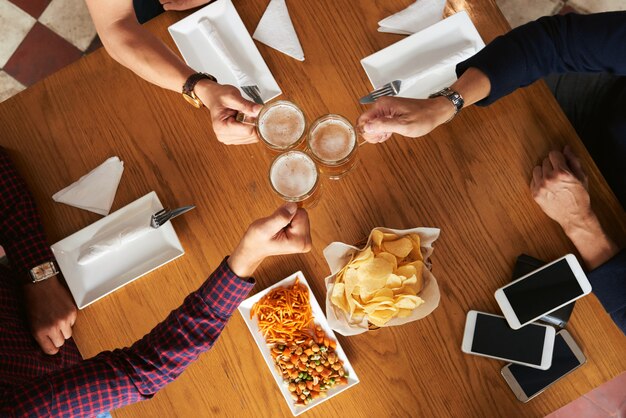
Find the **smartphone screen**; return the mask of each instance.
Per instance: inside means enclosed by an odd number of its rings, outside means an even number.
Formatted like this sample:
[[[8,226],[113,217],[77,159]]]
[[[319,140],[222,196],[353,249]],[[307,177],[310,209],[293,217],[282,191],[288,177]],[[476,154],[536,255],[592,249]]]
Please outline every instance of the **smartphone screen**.
[[[515,364],[510,364],[509,369],[512,375],[526,395],[529,398],[542,390],[566,374],[578,367],[581,363],[560,334],[556,334],[552,364],[549,370],[540,370]]]
[[[502,289],[521,324],[532,320],[575,298],[585,294],[580,286],[576,277],[569,266],[568,262],[564,259],[510,286]]]
[[[476,321],[472,343],[471,351],[473,352],[534,365],[541,365],[543,354],[546,335],[546,327],[531,324],[518,330],[514,330],[510,328],[505,318],[495,316],[480,314],[476,315]]]

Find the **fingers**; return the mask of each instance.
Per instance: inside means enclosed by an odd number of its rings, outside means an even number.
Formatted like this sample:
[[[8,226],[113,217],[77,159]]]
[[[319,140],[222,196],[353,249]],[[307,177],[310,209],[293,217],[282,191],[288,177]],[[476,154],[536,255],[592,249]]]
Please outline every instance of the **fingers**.
[[[264,224],[266,231],[273,236],[279,232],[291,223],[296,214],[298,209],[297,204],[292,202],[289,202],[282,205],[271,215],[265,219]]]
[[[569,146],[565,146],[563,153],[566,160],[567,164],[570,168],[575,176],[582,182],[585,183],[587,179],[586,173],[584,171],[580,159],[574,154],[572,150]]]
[[[388,117],[383,117],[369,120],[364,126],[364,132],[368,134],[379,134],[390,133],[394,132],[399,134],[403,127],[403,126],[397,119]]]
[[[532,172],[531,188],[537,188],[541,186],[542,182],[542,167],[540,166],[535,166]]]
[[[549,158],[548,157],[543,160],[542,167],[542,176],[545,177],[550,177],[552,173],[553,169],[552,165]]]
[[[310,233],[310,224],[308,214],[305,209],[299,208],[291,221],[291,225],[289,229],[289,233],[293,239],[294,249],[298,252],[310,252],[312,241]]]
[[[66,339],[60,329],[54,328],[50,328],[40,332],[35,335],[35,339],[45,353],[49,355],[53,355],[58,353],[60,347],[62,347]]]
[[[234,117],[229,117],[228,119],[215,121],[212,124],[219,141],[229,145],[232,144],[250,144],[258,142],[258,138],[255,127],[237,122]]]
[[[551,151],[548,155],[548,159],[549,159],[552,166],[555,170],[560,170],[569,171],[567,163],[563,154],[558,151]]]
[[[244,99],[238,91],[232,93],[222,97],[222,103],[225,107],[239,111],[244,113],[249,116],[257,116],[260,111],[262,106],[256,103]]]

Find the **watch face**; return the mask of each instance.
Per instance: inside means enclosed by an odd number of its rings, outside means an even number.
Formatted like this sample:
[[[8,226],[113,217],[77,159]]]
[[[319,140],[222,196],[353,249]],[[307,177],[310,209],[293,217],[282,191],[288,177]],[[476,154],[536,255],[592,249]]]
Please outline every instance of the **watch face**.
[[[202,107],[202,103],[199,98],[195,98],[187,94],[183,93],[183,96],[186,101],[195,107],[198,108]]]

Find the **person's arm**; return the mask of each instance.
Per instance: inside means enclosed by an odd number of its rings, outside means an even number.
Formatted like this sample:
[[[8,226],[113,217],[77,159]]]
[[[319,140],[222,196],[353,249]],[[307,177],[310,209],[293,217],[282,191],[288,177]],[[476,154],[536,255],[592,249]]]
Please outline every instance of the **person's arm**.
[[[56,276],[42,282],[32,283],[29,273],[30,269],[46,262],[53,261],[54,257],[49,247],[35,203],[26,185],[15,169],[6,151],[0,147],[0,244],[4,248],[15,275],[18,284],[22,285],[31,331],[44,352],[55,355],[59,349],[72,334],[72,327],[76,318],[76,308],[68,292]]]
[[[231,256],[223,261],[219,267],[199,289],[188,296],[182,306],[170,313],[166,319],[145,336],[130,347],[102,353],[75,366],[33,379],[0,394],[0,416],[91,416],[142,400],[151,398],[156,392],[175,379],[202,353],[210,349],[217,339],[232,314],[254,285],[254,281],[240,278],[251,275],[264,258],[272,255],[308,252],[311,246],[308,215],[294,204],[285,204],[272,215],[259,220],[252,224]]]
[[[459,79],[449,88],[461,94],[467,107],[475,103],[481,106],[487,105],[519,88],[530,84],[540,78],[552,73],[575,72],[605,72],[626,75],[626,12],[611,12],[591,15],[578,15],[574,14],[546,17],[519,27],[493,41],[475,55],[457,65],[456,70]],[[393,132],[409,137],[423,136],[450,119],[455,110],[447,98],[439,97],[432,99],[406,99],[387,97],[379,100],[359,118],[358,125],[363,136],[368,142],[381,142],[388,139]]]
[[[575,246],[589,271],[588,276],[594,293],[622,331],[626,334],[626,250],[619,248],[602,227],[592,208],[588,191],[588,182],[579,160],[567,146],[563,153],[552,151],[542,164],[534,168],[530,187],[533,198],[547,215],[558,223]]]
[[[141,25],[136,19],[132,0],[86,0],[92,19],[105,48],[111,57],[144,79],[159,86],[180,94],[187,79],[195,72],[161,41]],[[239,111],[251,116],[256,116],[261,107],[243,98],[236,87],[215,83],[208,80],[201,80],[194,89],[195,93],[211,112],[214,130],[219,140],[226,144],[244,144],[256,142],[258,138],[253,127],[236,122],[235,115]],[[175,100],[184,100],[181,96]]]

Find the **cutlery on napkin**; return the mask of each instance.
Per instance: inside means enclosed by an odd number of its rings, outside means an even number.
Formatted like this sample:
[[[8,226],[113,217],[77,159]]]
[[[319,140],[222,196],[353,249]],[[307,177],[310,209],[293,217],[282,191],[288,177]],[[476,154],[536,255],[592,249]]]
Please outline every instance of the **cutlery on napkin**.
[[[215,49],[217,53],[233,73],[239,86],[251,86],[256,84],[248,74],[244,71],[241,68],[225,45],[218,31],[208,18],[204,17],[198,23],[201,30]]]
[[[110,158],[69,186],[54,194],[52,197],[55,201],[87,210],[106,216],[110,211],[123,171],[123,162],[116,156]]]
[[[442,20],[446,0],[418,0],[405,9],[378,22],[379,26],[378,32],[394,33],[405,35],[410,35],[428,27]]]
[[[298,37],[289,14],[285,0],[271,0],[257,27],[253,35],[253,38],[275,49],[300,61],[304,61],[304,54]]]

